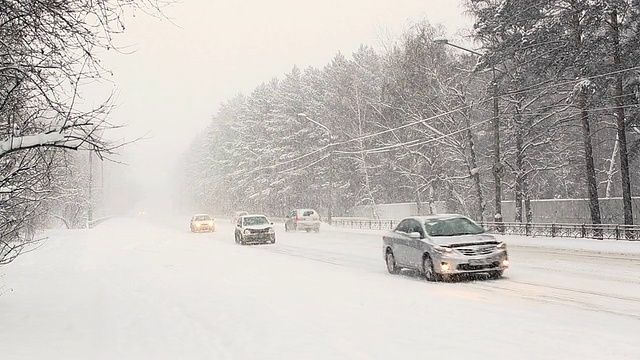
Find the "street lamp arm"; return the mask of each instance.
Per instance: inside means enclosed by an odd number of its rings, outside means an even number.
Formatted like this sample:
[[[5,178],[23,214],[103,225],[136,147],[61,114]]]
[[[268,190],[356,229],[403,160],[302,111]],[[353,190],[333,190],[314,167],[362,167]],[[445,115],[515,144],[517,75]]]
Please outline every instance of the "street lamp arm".
[[[458,45],[452,43],[445,37],[437,37],[433,39],[433,42],[444,45],[448,45],[462,50],[465,51],[472,53],[481,57],[485,55],[484,54]]]
[[[449,42],[446,44],[456,48],[457,48],[482,57],[485,54],[460,46]]]

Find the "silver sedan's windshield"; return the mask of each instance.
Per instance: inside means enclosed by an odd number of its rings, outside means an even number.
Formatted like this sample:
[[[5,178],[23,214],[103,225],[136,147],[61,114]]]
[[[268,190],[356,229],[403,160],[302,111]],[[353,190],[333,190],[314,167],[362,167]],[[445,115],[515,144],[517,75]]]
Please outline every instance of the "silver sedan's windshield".
[[[269,223],[266,217],[260,216],[258,217],[246,217],[243,219],[243,223],[245,226],[256,225],[264,225]]]
[[[462,235],[479,234],[484,232],[484,229],[466,218],[451,218],[449,219],[429,219],[425,220],[425,228],[429,236],[455,236]]]

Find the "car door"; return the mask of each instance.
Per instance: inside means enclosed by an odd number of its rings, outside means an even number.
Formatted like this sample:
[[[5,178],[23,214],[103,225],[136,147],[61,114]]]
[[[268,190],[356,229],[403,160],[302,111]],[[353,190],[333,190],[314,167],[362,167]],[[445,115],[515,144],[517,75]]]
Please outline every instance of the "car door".
[[[236,236],[240,237],[242,234],[242,224],[243,218],[241,217],[240,216],[236,222],[236,228],[235,230]]]
[[[410,219],[405,219],[400,222],[391,235],[392,239],[390,242],[395,258],[397,264],[405,266],[409,264],[408,253],[408,244],[410,239],[407,232],[409,228]]]
[[[417,269],[421,269],[422,265],[422,259],[425,249],[425,245],[424,241],[425,237],[425,231],[421,223],[415,219],[411,219],[408,225],[408,234],[415,233],[420,233],[420,239],[411,238],[407,243],[407,258],[408,264],[412,267]]]

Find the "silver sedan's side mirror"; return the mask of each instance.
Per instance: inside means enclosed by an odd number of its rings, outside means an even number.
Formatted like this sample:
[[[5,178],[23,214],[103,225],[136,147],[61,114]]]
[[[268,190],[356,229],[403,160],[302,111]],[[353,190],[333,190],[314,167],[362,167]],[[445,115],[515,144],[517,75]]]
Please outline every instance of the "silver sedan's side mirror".
[[[408,234],[411,239],[418,240],[422,238],[420,233],[418,232],[412,232]]]

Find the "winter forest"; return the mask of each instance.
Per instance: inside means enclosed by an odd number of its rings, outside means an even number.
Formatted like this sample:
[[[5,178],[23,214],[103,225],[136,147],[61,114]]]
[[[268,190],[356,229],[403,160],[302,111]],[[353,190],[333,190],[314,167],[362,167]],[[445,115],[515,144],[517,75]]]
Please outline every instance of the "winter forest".
[[[446,202],[448,210],[466,214],[480,221],[500,220],[500,201],[515,200],[515,219],[504,220],[521,222],[532,221],[531,199],[588,199],[592,224],[602,223],[599,198],[622,197],[619,218],[632,225],[632,194],[639,194],[640,135],[640,2],[636,0],[605,1],[557,0],[467,0],[464,7],[475,19],[471,35],[459,41],[443,39],[444,29],[425,22],[417,23],[378,51],[365,43],[349,57],[338,52],[322,69],[293,67],[289,73],[259,85],[249,94],[241,94],[222,103],[210,126],[192,143],[177,172],[182,176],[179,198],[184,202],[226,213],[245,208],[278,216],[295,207],[333,208],[334,216],[344,216],[352,206],[405,202]]]

